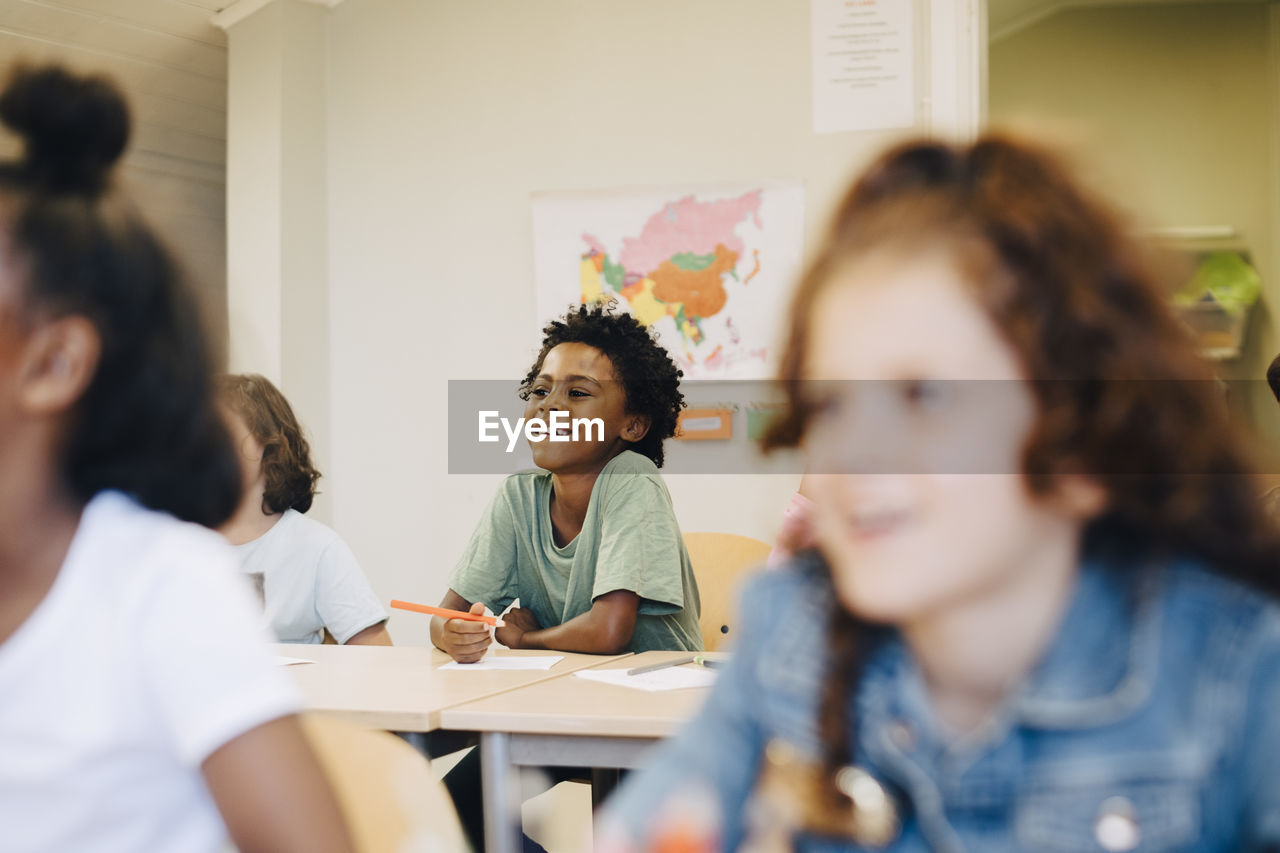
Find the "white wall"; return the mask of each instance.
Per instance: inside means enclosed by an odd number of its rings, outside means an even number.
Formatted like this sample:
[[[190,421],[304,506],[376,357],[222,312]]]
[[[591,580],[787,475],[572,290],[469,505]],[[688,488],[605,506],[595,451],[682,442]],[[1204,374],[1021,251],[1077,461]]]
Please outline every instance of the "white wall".
[[[239,24],[229,44],[229,62],[227,268],[228,317],[231,329],[229,361],[232,372],[258,372],[278,383],[283,361],[281,339],[282,309],[278,281],[281,264],[280,223],[282,216],[279,181],[283,152],[280,143],[281,58],[277,48],[280,8],[267,8]]]
[[[231,322],[230,371],[261,373],[277,384],[288,398],[309,436],[313,460],[323,473],[329,470],[329,316],[327,254],[325,52],[326,9],[309,1],[283,0],[267,5],[234,24],[234,37],[230,39],[228,182],[228,312]],[[331,521],[332,480],[324,478],[311,513],[321,521]]]
[[[811,134],[808,3],[791,0],[698,0],[540,0],[534,4],[489,0],[347,0],[329,12],[327,82],[331,404],[330,488],[334,523],[359,556],[380,595],[434,602],[445,592],[448,574],[499,478],[449,475],[444,421],[447,379],[516,379],[526,371],[539,342],[534,307],[529,196],[534,191],[794,177],[806,183],[810,240],[852,173],[889,140],[884,134]],[[683,529],[737,532],[771,540],[797,477],[672,477],[669,483]],[[391,622],[396,642],[425,642],[426,622],[400,615]]]

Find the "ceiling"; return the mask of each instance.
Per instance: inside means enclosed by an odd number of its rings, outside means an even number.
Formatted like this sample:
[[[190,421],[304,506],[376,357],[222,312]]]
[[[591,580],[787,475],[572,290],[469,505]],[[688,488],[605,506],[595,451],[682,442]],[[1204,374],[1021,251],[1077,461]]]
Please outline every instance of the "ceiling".
[[[989,33],[994,37],[1010,26],[1051,14],[1059,7],[1066,5],[1069,0],[988,0],[987,12]]]
[[[1213,3],[1240,2],[1266,2],[1266,0],[988,0],[988,32],[991,41],[997,41],[1059,12],[1073,8],[1107,6],[1186,3],[1190,2]]]
[[[107,72],[119,81],[129,94],[135,122],[134,140],[126,162],[135,167],[220,183],[225,182],[227,77],[227,42],[225,33],[210,23],[214,14],[233,0],[0,0],[0,68],[17,59],[35,60],[56,59],[76,67]]]
[[[135,117],[135,136],[127,162],[135,167],[220,183],[226,180],[227,35],[211,23],[214,14],[235,0],[0,0],[0,69],[13,59],[55,59],[78,67],[104,71],[114,76],[130,95]],[[990,40],[996,41],[1063,10],[1083,6],[1176,2],[1180,0],[987,0]]]

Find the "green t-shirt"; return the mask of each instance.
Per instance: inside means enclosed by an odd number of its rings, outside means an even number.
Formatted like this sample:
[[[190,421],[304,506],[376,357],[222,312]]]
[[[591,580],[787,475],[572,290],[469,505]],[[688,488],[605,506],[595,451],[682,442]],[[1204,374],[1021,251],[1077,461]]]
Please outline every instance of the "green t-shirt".
[[[504,482],[475,531],[451,578],[450,587],[468,602],[481,601],[498,613],[518,597],[544,628],[559,625],[588,611],[597,597],[616,590],[633,590],[640,598],[637,620],[628,651],[703,649],[699,620],[700,601],[690,561],[677,523],[669,493],[652,460],[633,451],[624,451],[606,465],[594,485],[580,535],[562,548],[555,545],[550,515],[551,473],[538,469],[512,474]]]

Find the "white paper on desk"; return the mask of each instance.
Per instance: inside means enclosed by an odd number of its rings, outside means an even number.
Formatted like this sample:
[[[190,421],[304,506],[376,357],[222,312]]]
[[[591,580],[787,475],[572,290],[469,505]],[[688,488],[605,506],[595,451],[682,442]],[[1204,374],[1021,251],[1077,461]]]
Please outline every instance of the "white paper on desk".
[[[716,677],[715,671],[705,667],[676,666],[630,676],[625,669],[599,670],[581,670],[574,674],[579,677],[590,680],[652,692],[659,691],[708,687],[713,685]]]
[[[300,664],[310,664],[315,662],[311,660],[284,656],[274,656],[274,664],[284,666]]]
[[[492,655],[473,663],[460,663],[453,661],[438,667],[442,670],[462,670],[477,671],[510,670],[548,670],[565,657],[563,655],[549,656],[536,656]]]

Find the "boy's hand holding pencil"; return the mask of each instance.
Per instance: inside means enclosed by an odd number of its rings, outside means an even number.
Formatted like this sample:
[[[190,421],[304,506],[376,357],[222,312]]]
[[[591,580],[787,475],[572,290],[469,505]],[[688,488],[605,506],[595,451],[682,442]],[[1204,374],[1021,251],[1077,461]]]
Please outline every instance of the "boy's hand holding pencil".
[[[493,616],[485,615],[483,602],[476,602],[471,605],[469,612],[458,611],[401,601],[392,600],[391,607],[439,617],[445,620],[442,627],[439,646],[458,663],[475,663],[483,657],[493,640],[493,627],[504,625],[503,619]]]
[[[431,606],[398,600],[391,600],[390,606],[397,609],[437,616],[447,619],[455,619],[471,622],[480,622],[493,627],[501,627],[505,624],[502,618],[484,613],[485,604],[478,602],[472,605],[470,612],[466,612]]]

